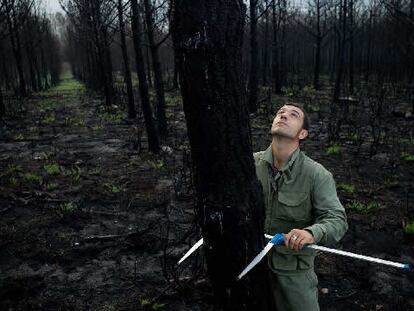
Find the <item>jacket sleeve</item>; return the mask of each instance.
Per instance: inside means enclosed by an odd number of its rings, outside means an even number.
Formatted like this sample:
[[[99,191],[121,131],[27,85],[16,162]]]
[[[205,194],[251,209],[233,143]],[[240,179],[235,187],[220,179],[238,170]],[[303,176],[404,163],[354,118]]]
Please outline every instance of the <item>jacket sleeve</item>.
[[[304,228],[312,233],[317,243],[321,245],[332,245],[337,243],[344,235],[348,228],[347,220],[345,210],[339,200],[337,195],[335,183],[331,173],[324,168],[323,166],[319,165],[315,173],[314,178],[313,188],[311,191],[314,221],[313,225]]]

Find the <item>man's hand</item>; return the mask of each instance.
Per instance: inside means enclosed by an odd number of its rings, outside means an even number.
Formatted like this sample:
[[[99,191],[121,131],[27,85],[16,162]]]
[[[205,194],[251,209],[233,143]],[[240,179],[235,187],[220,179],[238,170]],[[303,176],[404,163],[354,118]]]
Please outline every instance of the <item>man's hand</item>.
[[[296,229],[292,229],[289,233],[285,235],[285,245],[286,247],[296,251],[302,249],[305,244],[311,244],[315,243],[315,240],[313,236],[310,232],[306,230]]]

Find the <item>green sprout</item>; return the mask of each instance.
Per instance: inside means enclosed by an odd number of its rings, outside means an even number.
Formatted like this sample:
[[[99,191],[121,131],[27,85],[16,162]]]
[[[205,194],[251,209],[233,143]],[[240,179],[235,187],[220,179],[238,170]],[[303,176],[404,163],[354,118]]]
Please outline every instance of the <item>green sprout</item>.
[[[326,154],[331,155],[339,154],[340,150],[340,145],[336,144],[335,144],[328,146],[326,149]]]
[[[353,194],[354,192],[355,194],[355,186],[351,184],[341,183],[340,184],[339,183],[337,187],[339,191],[340,190],[341,190],[347,193]]]
[[[409,235],[414,235],[414,223],[409,223],[405,225],[404,228],[404,232]]]

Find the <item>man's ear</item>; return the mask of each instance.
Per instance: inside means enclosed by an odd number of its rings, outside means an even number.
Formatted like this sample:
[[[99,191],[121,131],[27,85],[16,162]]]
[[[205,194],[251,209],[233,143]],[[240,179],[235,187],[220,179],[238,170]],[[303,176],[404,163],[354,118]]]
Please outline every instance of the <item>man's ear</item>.
[[[304,140],[308,135],[308,130],[304,129],[302,129],[299,134],[299,138],[300,140]]]

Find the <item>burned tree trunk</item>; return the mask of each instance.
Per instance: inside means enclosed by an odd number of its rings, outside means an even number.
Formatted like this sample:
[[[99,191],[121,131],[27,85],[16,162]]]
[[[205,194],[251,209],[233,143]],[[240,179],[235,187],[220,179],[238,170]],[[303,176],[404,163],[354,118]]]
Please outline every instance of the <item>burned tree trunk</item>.
[[[125,28],[123,16],[123,5],[122,0],[118,0],[118,16],[120,32],[122,54],[124,66],[124,78],[127,90],[128,102],[128,117],[133,120],[136,116],[136,112],[133,93],[130,67],[126,42]]]
[[[155,43],[154,34],[153,9],[151,5],[149,0],[144,0],[145,12],[145,17],[147,28],[148,41],[150,47],[152,63],[152,67],[154,72],[154,81],[157,100],[157,112],[158,130],[161,137],[165,137],[167,133],[166,107],[164,91],[164,84],[162,74],[161,61],[160,63],[158,49],[159,45]]]
[[[337,72],[334,89],[333,100],[334,103],[338,103],[340,94],[342,79],[343,81],[343,75],[345,63],[345,50],[347,22],[347,0],[341,0],[341,6],[340,21],[342,25],[339,43],[338,51],[339,55],[338,60],[338,67]]]
[[[255,175],[249,130],[248,108],[246,104],[246,96],[243,89],[241,57],[245,7],[239,1],[233,0],[220,1],[216,0],[205,1],[197,0],[174,0],[171,26],[182,94],[193,161],[197,199],[198,220],[206,245],[208,271],[217,303],[222,310],[269,310],[270,295],[265,264],[248,275],[246,280],[236,281],[237,276],[249,262],[263,247],[263,232],[264,206],[259,184]]]
[[[142,109],[148,138],[148,142],[149,150],[155,153],[158,153],[160,148],[159,141],[157,133],[152,114],[152,110],[150,105],[148,85],[147,83],[144,63],[143,58],[141,39],[141,26],[139,16],[138,5],[137,0],[131,0],[131,17],[135,55],[136,68],[139,82],[139,87]]]
[[[248,104],[250,112],[256,112],[257,110],[258,93],[259,77],[258,67],[259,61],[259,56],[257,34],[257,6],[258,0],[250,0],[250,62],[249,85],[249,102]]]

